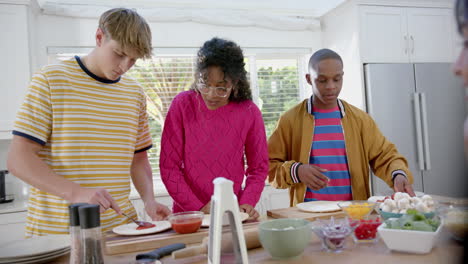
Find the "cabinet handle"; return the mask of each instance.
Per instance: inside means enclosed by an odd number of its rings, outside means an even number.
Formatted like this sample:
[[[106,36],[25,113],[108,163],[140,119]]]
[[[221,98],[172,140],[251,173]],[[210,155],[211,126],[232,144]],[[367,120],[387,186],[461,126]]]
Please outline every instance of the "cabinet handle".
[[[420,93],[421,101],[422,122],[423,130],[424,149],[425,169],[430,171],[431,167],[430,156],[428,129],[427,112],[426,97],[425,93]]]
[[[413,112],[415,119],[416,132],[417,150],[417,154],[418,164],[420,171],[424,170],[424,161],[423,144],[422,140],[423,140],[421,124],[421,112],[420,107],[421,105],[420,100],[419,93],[415,92],[417,93],[413,93],[413,102],[414,100],[413,108]]]
[[[405,48],[405,54],[407,54],[408,50],[408,39],[406,35],[404,36]]]
[[[414,54],[414,39],[412,35],[410,36],[411,42],[411,53]]]

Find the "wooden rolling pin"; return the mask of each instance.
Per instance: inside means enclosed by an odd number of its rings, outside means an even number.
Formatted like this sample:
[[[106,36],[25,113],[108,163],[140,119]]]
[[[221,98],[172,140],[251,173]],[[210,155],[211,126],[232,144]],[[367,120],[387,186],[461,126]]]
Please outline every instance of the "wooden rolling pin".
[[[172,258],[177,259],[190,257],[208,253],[208,247],[209,237],[205,237],[202,241],[200,245],[186,248],[172,252]],[[244,233],[246,244],[247,250],[250,249],[257,248],[261,246],[258,235],[258,230],[258,228],[247,230]],[[233,247],[232,243],[231,234],[227,235],[223,234],[221,249],[222,252],[232,252]]]

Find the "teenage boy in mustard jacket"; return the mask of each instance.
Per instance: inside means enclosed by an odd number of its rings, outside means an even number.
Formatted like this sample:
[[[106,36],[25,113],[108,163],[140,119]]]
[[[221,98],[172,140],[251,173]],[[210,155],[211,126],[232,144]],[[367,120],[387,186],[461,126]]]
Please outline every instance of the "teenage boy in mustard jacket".
[[[286,112],[280,117],[276,128],[268,140],[269,158],[270,162],[269,171],[269,181],[275,188],[290,188],[290,205],[293,206],[304,201],[325,200],[365,200],[370,196],[369,181],[369,168],[396,191],[408,193],[414,197],[412,185],[413,179],[406,160],[397,150],[395,146],[384,137],[371,117],[363,111],[338,98],[343,83],[343,63],[341,57],[334,51],[327,49],[321,49],[313,54],[309,62],[309,74],[305,74],[308,83],[312,85],[313,95]]]

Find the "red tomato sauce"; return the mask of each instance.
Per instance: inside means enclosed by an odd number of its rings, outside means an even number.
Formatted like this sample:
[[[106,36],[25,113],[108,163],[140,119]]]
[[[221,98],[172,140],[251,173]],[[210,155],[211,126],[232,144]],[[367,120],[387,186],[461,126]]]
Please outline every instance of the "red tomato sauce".
[[[184,219],[174,220],[172,222],[172,227],[176,232],[181,234],[192,233],[196,232],[200,227],[202,222],[202,219],[196,218],[186,218],[188,219]]]
[[[139,226],[135,229],[137,230],[141,230],[151,228],[157,226],[154,224],[149,224],[144,226]]]

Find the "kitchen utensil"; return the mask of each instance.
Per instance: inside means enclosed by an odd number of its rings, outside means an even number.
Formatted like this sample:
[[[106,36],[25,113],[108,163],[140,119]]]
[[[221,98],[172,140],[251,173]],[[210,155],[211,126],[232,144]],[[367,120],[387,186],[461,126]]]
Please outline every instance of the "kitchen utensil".
[[[124,213],[122,211],[122,215],[123,215],[134,222],[136,224],[141,227],[148,228],[152,227],[155,225],[153,224],[148,222],[137,220],[133,219],[135,218],[130,217]]]
[[[175,259],[185,258],[205,254],[208,252],[208,247],[209,237],[205,237],[200,245],[190,247],[176,251],[172,252],[172,258]],[[244,229],[244,233],[246,244],[247,249],[252,249],[257,248],[261,246],[258,235],[258,229],[257,228],[253,229]],[[233,247],[231,237],[225,234],[223,234],[221,241],[221,252],[231,252]]]
[[[347,201],[339,202],[338,205],[346,214],[349,218],[357,220],[366,218],[374,209],[376,207],[376,203],[367,201],[368,200],[355,200],[353,201]]]
[[[0,170],[0,203],[5,203],[12,202],[14,199],[14,195],[11,194],[9,195],[6,194],[6,182],[7,174],[9,173],[8,170]]]
[[[297,218],[306,219],[310,221],[313,221],[317,219],[328,219],[332,216],[337,217],[344,217],[345,213],[344,212],[340,210],[340,211],[324,213],[318,213],[304,212],[300,210],[296,207],[289,207],[287,208],[275,209],[271,210],[267,210],[267,214],[269,217],[276,218]]]
[[[209,227],[210,225],[211,216],[209,214],[205,214],[203,218],[201,226],[204,227]],[[239,214],[242,222],[246,221],[249,217],[249,214],[244,212],[240,212]],[[223,217],[223,226],[225,226],[229,225],[229,220],[227,215],[226,213]]]
[[[385,220],[392,218],[399,218],[407,214],[399,213],[395,213],[383,211],[382,209],[377,209],[379,210],[375,210],[381,215],[381,217]],[[426,218],[432,218],[436,215],[435,212],[430,212],[426,213],[423,213]]]
[[[377,229],[380,236],[388,248],[395,251],[407,252],[410,253],[425,254],[430,252],[436,243],[437,237],[440,233],[443,225],[443,223],[441,223],[435,232],[425,231],[420,231],[397,229],[389,229],[386,223],[384,223],[377,228]]]
[[[309,202],[305,202],[297,204],[296,207],[300,210],[306,212],[316,213],[320,213],[331,212],[340,211],[340,206],[339,208],[337,204],[339,202],[333,201],[313,201]]]
[[[301,255],[311,240],[311,233],[312,231],[310,222],[304,219],[275,219],[260,223],[259,228],[259,236],[261,244],[274,259],[287,259],[296,257]]]
[[[173,230],[180,234],[184,234],[197,232],[201,226],[204,215],[204,213],[200,211],[188,211],[176,213],[169,215],[168,219],[171,224]]]
[[[145,263],[146,264],[148,263],[161,264],[161,261],[158,260],[161,259],[161,258],[172,253],[174,251],[182,249],[186,247],[186,245],[182,243],[178,243],[174,244],[162,247],[147,253],[138,254],[136,257],[136,263],[141,264]]]
[[[337,253],[341,252],[345,247],[346,242],[346,238],[352,233],[353,229],[348,220],[348,218],[338,220],[331,216],[330,220],[326,220],[318,219],[312,223],[312,231],[321,239],[322,249],[330,252]]]
[[[47,236],[42,236],[25,239],[13,239],[6,236],[2,237],[0,244],[0,263],[17,263],[19,264],[33,261],[38,262],[48,260],[52,260],[60,256],[68,254],[70,251],[70,235],[49,235]]]
[[[224,213],[228,214],[230,225],[230,232],[232,233],[233,247],[235,257],[237,263],[248,264],[247,252],[244,234],[242,231],[242,223],[239,214],[239,207],[237,198],[233,191],[233,182],[221,177],[219,177],[213,180],[214,188],[214,193],[211,199],[211,208],[210,212],[211,216],[211,222],[212,226],[210,227],[209,236],[208,261],[209,264],[219,264],[221,256],[221,243],[223,223],[222,222]]]

